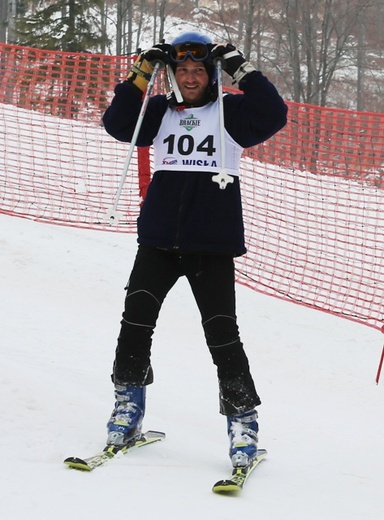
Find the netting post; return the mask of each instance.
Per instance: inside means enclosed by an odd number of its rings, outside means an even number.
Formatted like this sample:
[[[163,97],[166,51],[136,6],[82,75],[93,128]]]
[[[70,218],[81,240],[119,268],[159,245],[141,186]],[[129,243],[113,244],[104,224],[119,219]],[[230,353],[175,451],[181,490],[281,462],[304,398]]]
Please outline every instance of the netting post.
[[[149,152],[151,147],[138,147],[137,151],[138,153],[138,176],[139,186],[140,204],[141,206],[146,196],[147,191],[150,181],[151,177],[150,164],[150,156]]]
[[[381,356],[377,372],[376,377],[376,384],[379,384],[380,377],[384,360],[384,344],[383,346]],[[384,325],[381,329],[381,330],[384,334]]]

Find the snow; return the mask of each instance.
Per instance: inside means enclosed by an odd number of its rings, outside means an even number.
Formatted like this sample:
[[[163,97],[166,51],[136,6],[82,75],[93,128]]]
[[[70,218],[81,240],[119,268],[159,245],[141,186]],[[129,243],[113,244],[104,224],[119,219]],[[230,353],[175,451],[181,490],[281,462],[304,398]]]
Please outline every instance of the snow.
[[[88,456],[103,447],[106,435],[105,425],[113,405],[113,388],[109,379],[127,280],[136,250],[135,236],[68,228],[0,215],[1,348],[0,388],[1,392],[2,454],[0,517],[16,519],[79,519],[132,518],[232,520],[244,517],[262,520],[356,520],[377,520],[384,517],[383,485],[384,385],[374,381],[383,342],[378,330],[253,292],[242,286],[237,287],[239,325],[263,404],[259,409],[260,446],[268,449],[268,457],[255,471],[240,497],[223,497],[211,493],[212,484],[230,471],[224,418],[218,412],[217,382],[214,368],[205,345],[198,312],[186,280],[181,279],[169,295],[162,310],[154,339],[153,356],[155,383],[149,387],[145,427],[166,431],[167,440],[117,458],[92,473],[75,472],[62,464],[67,455]]]

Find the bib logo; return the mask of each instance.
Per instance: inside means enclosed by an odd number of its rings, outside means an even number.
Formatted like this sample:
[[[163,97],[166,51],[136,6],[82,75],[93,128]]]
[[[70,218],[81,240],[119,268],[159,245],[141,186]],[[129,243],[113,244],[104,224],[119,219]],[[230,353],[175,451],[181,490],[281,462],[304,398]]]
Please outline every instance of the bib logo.
[[[184,127],[187,131],[191,131],[194,128],[200,126],[200,123],[201,121],[193,116],[193,114],[192,114],[183,119],[181,119],[179,123],[180,126]]]
[[[162,164],[165,165],[173,165],[177,164],[177,159],[176,159],[172,157],[166,157],[162,160]]]

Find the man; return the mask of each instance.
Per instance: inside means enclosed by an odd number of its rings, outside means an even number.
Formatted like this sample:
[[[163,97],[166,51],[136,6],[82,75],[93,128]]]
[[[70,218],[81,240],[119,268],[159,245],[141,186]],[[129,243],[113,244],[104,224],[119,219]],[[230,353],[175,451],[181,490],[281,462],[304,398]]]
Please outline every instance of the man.
[[[217,371],[219,386],[220,412],[227,417],[231,461],[234,467],[245,466],[256,456],[258,425],[255,407],[261,403],[250,372],[248,360],[239,336],[235,308],[234,257],[245,254],[244,235],[239,178],[239,165],[242,151],[269,138],[286,124],[286,106],[273,85],[259,72],[230,44],[214,45],[209,37],[198,33],[185,33],[176,38],[171,45],[158,45],[140,55],[126,80],[115,87],[115,95],[103,118],[106,131],[120,141],[130,142],[141,107],[142,98],[153,69],[153,62],[160,61],[166,64],[173,88],[171,95],[157,95],[150,98],[136,144],[154,147],[154,173],[138,221],[138,251],[128,285],[113,369],[112,380],[115,386],[115,406],[108,424],[108,444],[120,446],[139,434],[144,415],[146,386],[154,381],[150,358],[152,337],[163,299],[180,276],[187,277],[200,311],[207,344]],[[225,169],[231,180],[223,186],[214,181],[221,170],[221,145],[215,59],[222,59],[223,68],[237,82],[242,93],[225,95],[223,101],[225,129]]]

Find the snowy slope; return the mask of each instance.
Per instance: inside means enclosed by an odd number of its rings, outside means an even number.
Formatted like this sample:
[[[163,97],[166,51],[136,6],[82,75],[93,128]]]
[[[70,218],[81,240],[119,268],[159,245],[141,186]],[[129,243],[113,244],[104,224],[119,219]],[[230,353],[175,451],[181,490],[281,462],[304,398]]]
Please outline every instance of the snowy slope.
[[[131,518],[233,520],[244,516],[261,520],[377,520],[384,517],[383,485],[384,381],[377,387],[374,380],[383,340],[380,333],[367,327],[255,293],[241,286],[237,287],[239,324],[263,403],[260,409],[260,445],[269,449],[269,455],[249,481],[241,498],[218,497],[211,492],[211,485],[230,471],[224,418],[218,414],[217,378],[203,339],[198,312],[186,282],[182,278],[165,301],[154,340],[153,359],[156,381],[148,390],[148,408],[144,427],[165,430],[167,440],[122,457],[88,475],[70,470],[61,463],[69,455],[86,456],[103,447],[106,423],[113,404],[112,385],[109,378],[124,295],[123,288],[130,271],[136,248],[134,236],[71,229],[0,215],[1,358],[0,379],[1,403],[0,407],[2,460],[0,478],[0,519],[82,519]]]

